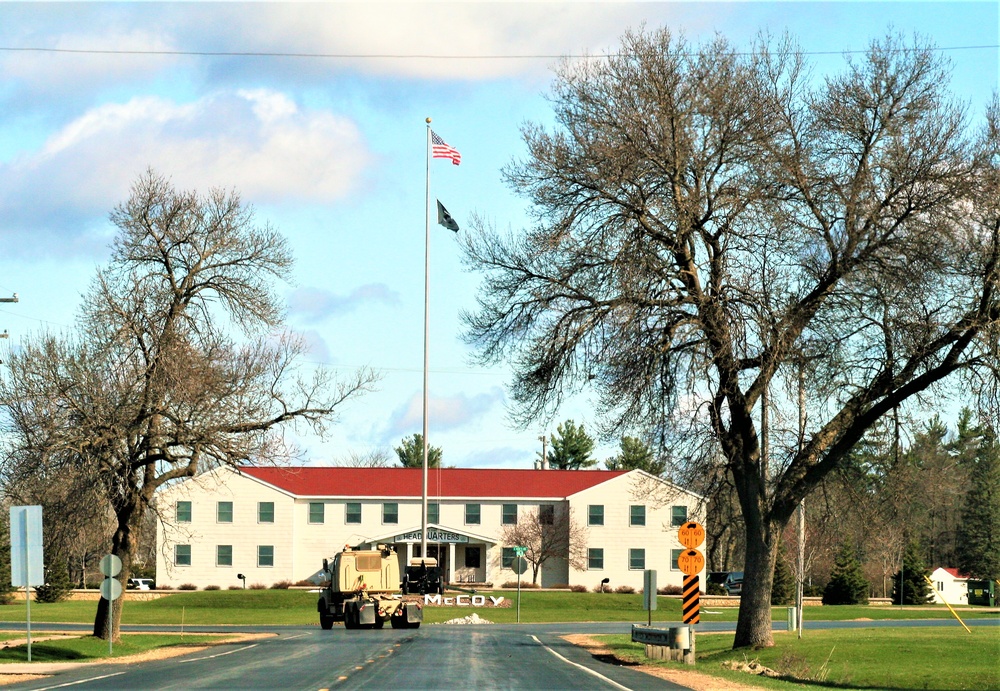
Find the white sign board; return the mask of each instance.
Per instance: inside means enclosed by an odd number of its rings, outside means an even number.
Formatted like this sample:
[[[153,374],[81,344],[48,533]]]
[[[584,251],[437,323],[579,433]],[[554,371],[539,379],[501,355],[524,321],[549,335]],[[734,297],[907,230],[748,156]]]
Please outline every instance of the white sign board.
[[[35,586],[44,585],[42,526],[42,506],[15,506],[10,508],[11,570],[11,584],[16,587]],[[27,573],[27,584],[24,580]]]

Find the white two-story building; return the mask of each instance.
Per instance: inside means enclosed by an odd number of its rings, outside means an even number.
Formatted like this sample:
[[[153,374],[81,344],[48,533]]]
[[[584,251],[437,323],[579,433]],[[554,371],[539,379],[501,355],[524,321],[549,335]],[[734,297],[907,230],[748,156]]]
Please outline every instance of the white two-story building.
[[[403,468],[286,467],[223,467],[165,489],[158,496],[158,512],[156,581],[159,586],[191,584],[199,587],[240,585],[238,574],[244,575],[248,585],[305,580],[317,574],[323,561],[347,545],[354,547],[384,544],[395,547],[402,565],[421,554],[422,470]],[[562,526],[572,535],[574,560],[565,555],[544,561],[538,583],[544,587],[562,584],[597,588],[605,578],[610,589],[623,585],[641,588],[645,569],[657,569],[657,586],[680,585],[678,527],[688,521],[702,521],[702,497],[641,471],[559,470],[495,470],[449,468],[428,470],[428,555],[439,560],[447,581],[501,584],[518,579],[513,570],[514,550],[504,539],[520,521]],[[531,580],[530,569],[522,578]]]

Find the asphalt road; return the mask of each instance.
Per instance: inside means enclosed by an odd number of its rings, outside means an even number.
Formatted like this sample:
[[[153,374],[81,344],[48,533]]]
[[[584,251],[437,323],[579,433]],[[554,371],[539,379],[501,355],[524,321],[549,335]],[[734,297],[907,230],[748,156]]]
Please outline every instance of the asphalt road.
[[[322,689],[634,689],[685,689],[627,667],[609,664],[562,640],[561,635],[578,629],[580,625],[550,626],[427,626],[414,630],[344,630],[341,626],[325,632],[317,627],[283,627],[277,636],[246,643],[213,647],[187,656],[130,665],[90,664],[63,671],[45,679],[9,686],[5,689],[300,689],[314,691]],[[612,629],[621,632],[629,629],[619,624]]]
[[[569,623],[538,625],[487,625],[457,626],[425,625],[417,630],[346,630],[339,626],[326,632],[316,626],[264,628],[250,627],[226,627],[227,631],[276,632],[276,636],[246,643],[217,646],[185,656],[136,664],[87,664],[66,669],[44,679],[4,687],[8,689],[301,689],[313,691],[325,689],[601,689],[681,689],[685,688],[622,666],[610,664],[561,639],[567,633],[629,633],[629,623]],[[813,628],[833,628],[899,626],[958,626],[956,622],[945,620],[811,623]],[[699,624],[698,631],[732,631],[734,623]],[[84,625],[39,625],[46,630],[84,630]],[[970,625],[998,626],[997,620],[971,620]],[[218,631],[217,627],[187,627],[187,632]],[[127,631],[160,630],[171,628],[130,626]],[[3,623],[2,628],[18,629],[17,625]]]

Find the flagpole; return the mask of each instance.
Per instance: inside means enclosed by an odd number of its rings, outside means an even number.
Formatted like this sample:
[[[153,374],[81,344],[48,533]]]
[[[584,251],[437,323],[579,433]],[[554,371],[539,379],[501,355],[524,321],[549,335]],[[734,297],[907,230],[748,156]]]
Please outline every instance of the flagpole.
[[[431,118],[427,116],[426,121],[427,130],[426,137],[426,189],[425,212],[425,265],[424,298],[424,343],[422,413],[422,502],[421,557],[425,559],[428,557],[427,549],[428,485],[428,457],[429,453],[428,436],[428,408],[429,330],[429,261],[430,239],[430,197],[431,131]]]

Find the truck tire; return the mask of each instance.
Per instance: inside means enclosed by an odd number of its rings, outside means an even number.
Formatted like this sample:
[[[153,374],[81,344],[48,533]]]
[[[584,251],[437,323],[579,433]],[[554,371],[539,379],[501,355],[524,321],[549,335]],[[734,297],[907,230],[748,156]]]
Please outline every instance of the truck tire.
[[[391,618],[391,625],[393,629],[406,628],[406,621],[405,616],[395,616]]]
[[[320,613],[320,624],[322,629],[327,630],[332,629],[334,622],[333,616],[328,614]]]
[[[346,629],[357,629],[360,625],[358,620],[356,607],[351,603],[347,603],[344,608],[344,624]]]
[[[384,620],[380,618],[377,617],[375,623],[373,624],[373,628],[378,629],[382,629],[384,626]]]

